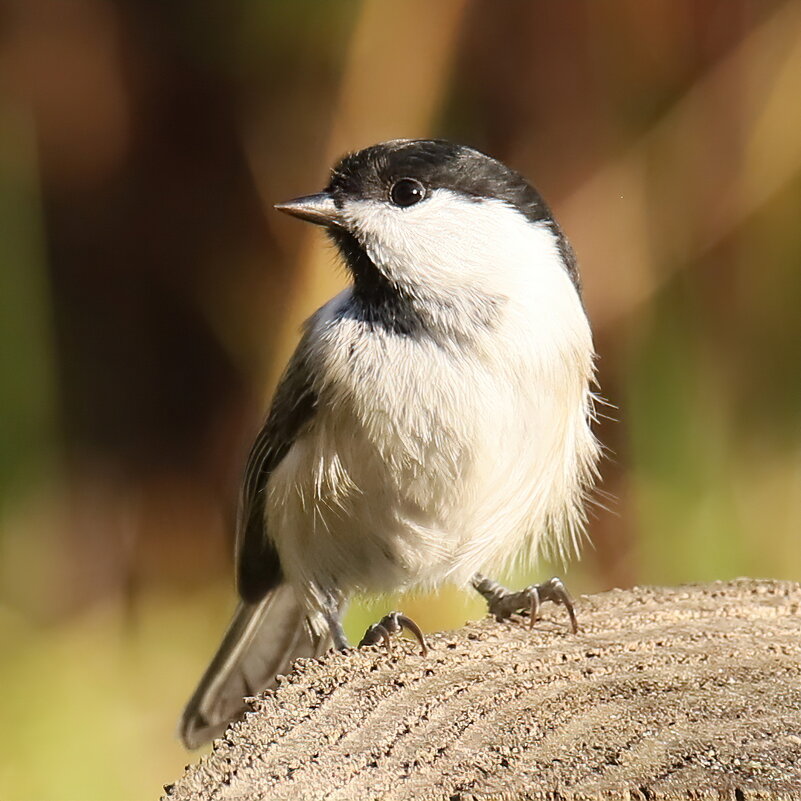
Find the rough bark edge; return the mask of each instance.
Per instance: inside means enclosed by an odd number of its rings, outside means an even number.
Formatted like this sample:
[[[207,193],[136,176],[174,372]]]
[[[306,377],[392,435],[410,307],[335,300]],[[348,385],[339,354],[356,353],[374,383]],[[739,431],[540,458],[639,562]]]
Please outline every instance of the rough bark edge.
[[[734,582],[609,592],[579,599],[580,634],[569,635],[563,609],[550,609],[531,632],[521,619],[499,624],[489,619],[431,637],[432,653],[423,659],[411,643],[398,644],[390,654],[376,648],[299,662],[277,689],[254,700],[254,711],[216,742],[212,752],[166,790],[165,800],[186,801],[271,799],[480,798],[577,799],[605,798],[662,799],[670,798],[801,799],[801,584],[743,579]]]

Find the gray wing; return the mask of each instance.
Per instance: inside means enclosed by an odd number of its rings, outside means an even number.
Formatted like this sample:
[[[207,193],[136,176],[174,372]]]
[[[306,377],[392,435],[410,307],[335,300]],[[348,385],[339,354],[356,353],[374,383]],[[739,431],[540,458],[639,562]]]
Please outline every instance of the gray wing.
[[[227,724],[241,716],[247,707],[244,698],[275,684],[275,674],[287,671],[295,658],[319,655],[331,645],[328,633],[314,631],[307,620],[305,607],[298,599],[291,585],[283,583],[279,556],[266,528],[265,513],[266,490],[270,475],[314,416],[317,400],[310,363],[309,332],[310,322],[276,390],[268,417],[251,450],[246,467],[239,505],[236,554],[238,591],[242,598],[220,646],[184,711],[179,732],[187,747],[194,748],[222,732]]]
[[[313,418],[318,400],[314,385],[309,343],[312,318],[276,390],[268,417],[251,449],[246,468],[240,498],[237,525],[236,560],[237,585],[240,596],[247,603],[257,603],[282,581],[281,565],[274,544],[266,529],[265,514],[266,487],[270,475],[287,453],[298,436]]]

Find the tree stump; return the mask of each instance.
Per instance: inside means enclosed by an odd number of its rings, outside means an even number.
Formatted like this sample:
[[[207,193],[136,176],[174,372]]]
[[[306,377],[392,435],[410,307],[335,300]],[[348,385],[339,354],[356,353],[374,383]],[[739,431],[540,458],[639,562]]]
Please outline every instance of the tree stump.
[[[564,609],[549,605],[532,631],[521,617],[502,623],[489,619],[429,637],[431,652],[423,658],[411,641],[397,641],[389,653],[379,647],[299,661],[275,691],[260,695],[244,721],[231,727],[210,753],[165,792],[169,801],[254,801],[258,799],[697,799],[801,799],[801,584],[743,579],[725,583],[612,591],[578,599],[579,635],[570,634]]]

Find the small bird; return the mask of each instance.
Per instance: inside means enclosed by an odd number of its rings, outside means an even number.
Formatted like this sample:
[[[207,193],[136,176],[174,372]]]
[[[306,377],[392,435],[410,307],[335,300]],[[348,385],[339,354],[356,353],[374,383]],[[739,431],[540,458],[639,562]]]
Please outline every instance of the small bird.
[[[535,621],[542,600],[564,604],[576,631],[572,600],[559,578],[513,593],[484,575],[514,562],[527,564],[546,554],[566,557],[577,551],[585,526],[585,502],[597,475],[600,447],[590,427],[594,419],[594,350],[573,250],[540,195],[520,174],[475,149],[442,140],[392,140],[349,154],[334,167],[325,191],[276,205],[278,210],[324,227],[346,265],[353,283],[312,314],[277,389],[268,416],[250,452],[242,486],[237,523],[236,568],[240,604],[219,648],[183,714],[179,733],[187,747],[196,747],[220,733],[246,709],[244,698],[266,688],[297,659],[348,647],[341,620],[345,604],[354,593],[431,589],[447,582],[477,588],[498,620],[527,609]],[[379,643],[403,627],[411,629],[425,650],[425,639],[412,620],[395,611],[369,629],[362,643]]]

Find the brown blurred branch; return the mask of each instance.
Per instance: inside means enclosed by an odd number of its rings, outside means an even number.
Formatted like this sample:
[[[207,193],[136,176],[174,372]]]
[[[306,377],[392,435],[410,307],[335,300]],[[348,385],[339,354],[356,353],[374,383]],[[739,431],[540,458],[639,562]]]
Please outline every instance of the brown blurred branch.
[[[215,744],[214,750],[166,792],[173,801],[212,799],[347,798],[546,798],[631,797],[641,799],[684,798],[798,798],[801,785],[801,585],[785,582],[741,580],[704,585],[609,592],[580,599],[581,634],[568,635],[562,610],[554,611],[532,631],[518,621],[500,624],[488,620],[431,637],[432,652],[425,659],[408,643],[391,651],[367,650],[305,661],[274,692],[256,700],[254,713]]]

